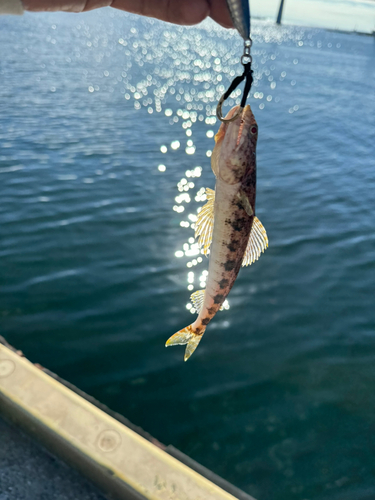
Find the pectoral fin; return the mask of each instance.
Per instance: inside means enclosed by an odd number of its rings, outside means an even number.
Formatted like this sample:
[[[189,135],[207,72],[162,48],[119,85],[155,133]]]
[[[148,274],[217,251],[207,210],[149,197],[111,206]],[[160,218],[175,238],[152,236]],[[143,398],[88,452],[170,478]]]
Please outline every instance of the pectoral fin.
[[[248,243],[245,252],[242,264],[242,266],[246,266],[251,264],[256,261],[265,250],[268,246],[268,238],[265,230],[262,224],[255,215],[253,222],[252,228],[250,234]]]
[[[237,196],[239,199],[244,209],[249,216],[252,216],[254,213],[252,207],[246,194],[244,191],[240,190],[237,194]]]
[[[214,211],[215,191],[208,188],[206,188],[207,203],[204,205],[198,215],[197,220],[195,224],[195,235],[196,239],[199,235],[198,243],[200,247],[203,247],[203,251],[204,255],[207,255],[212,241],[213,226],[214,220]]]

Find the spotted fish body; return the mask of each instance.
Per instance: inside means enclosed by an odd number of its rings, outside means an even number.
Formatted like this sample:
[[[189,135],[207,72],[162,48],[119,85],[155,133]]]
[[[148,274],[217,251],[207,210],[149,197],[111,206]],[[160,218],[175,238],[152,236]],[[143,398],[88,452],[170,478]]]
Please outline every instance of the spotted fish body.
[[[250,264],[257,260],[268,245],[267,235],[262,225],[255,215],[256,181],[256,149],[258,126],[248,104],[236,121],[222,124],[215,138],[216,144],[210,161],[216,178],[215,192],[209,189],[206,190],[208,201],[199,213],[196,225],[196,234],[199,238],[198,242],[207,256],[211,245],[207,284],[206,289],[192,293],[192,301],[198,312],[198,317],[192,324],[176,333],[168,340],[166,345],[187,344],[184,361],[189,358],[198,345],[207,326],[225,301],[236,279],[241,266]],[[234,106],[226,118],[233,117],[239,108]]]

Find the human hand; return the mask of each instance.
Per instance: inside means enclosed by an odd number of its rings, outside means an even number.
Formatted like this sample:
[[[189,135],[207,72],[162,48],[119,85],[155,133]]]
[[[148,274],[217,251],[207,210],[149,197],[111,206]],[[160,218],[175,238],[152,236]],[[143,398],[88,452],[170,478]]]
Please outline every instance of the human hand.
[[[233,27],[227,6],[225,0],[23,0],[24,10],[33,11],[54,11],[83,12],[102,7],[110,6],[122,10],[133,13],[155,18],[172,23],[182,25],[192,25],[200,22],[209,16],[220,25],[227,28]]]

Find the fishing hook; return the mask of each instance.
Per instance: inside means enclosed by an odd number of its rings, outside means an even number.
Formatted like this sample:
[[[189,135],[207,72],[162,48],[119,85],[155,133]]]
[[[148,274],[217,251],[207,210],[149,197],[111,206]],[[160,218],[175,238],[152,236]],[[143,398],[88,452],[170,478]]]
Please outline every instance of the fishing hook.
[[[225,123],[230,122],[235,120],[239,117],[242,112],[244,107],[253,82],[253,71],[251,68],[252,61],[252,57],[250,53],[252,42],[251,37],[244,41],[244,52],[241,58],[241,63],[244,67],[244,71],[242,75],[236,77],[228,89],[221,97],[218,103],[216,111],[217,116],[219,120]],[[244,79],[246,79],[244,90],[240,106],[236,114],[232,117],[228,119],[225,119],[222,114],[222,106],[225,101]]]

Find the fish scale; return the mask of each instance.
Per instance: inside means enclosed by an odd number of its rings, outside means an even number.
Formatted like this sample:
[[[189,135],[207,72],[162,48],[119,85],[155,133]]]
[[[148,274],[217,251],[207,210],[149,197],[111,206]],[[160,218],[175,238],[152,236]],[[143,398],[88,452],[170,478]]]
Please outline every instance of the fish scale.
[[[219,180],[216,185],[215,212],[216,223],[214,227],[207,282],[204,305],[195,323],[199,324],[200,318],[213,317],[220,308],[230,291],[237,276],[239,269],[229,269],[228,262],[234,261],[241,263],[245,249],[242,244],[235,244],[235,251],[231,252],[228,247],[235,238],[236,241],[244,239],[246,248],[252,222],[252,217],[248,216],[244,210],[237,211],[233,211],[233,204],[235,201],[239,185],[230,186]],[[239,238],[242,234],[237,234],[232,228],[232,223],[235,223],[239,216],[239,212],[247,218],[247,227],[242,228],[241,233],[245,233],[245,238]],[[228,282],[225,287],[219,284],[224,280]],[[215,297],[221,296],[220,302],[215,302]],[[211,308],[215,309],[213,315]],[[207,311],[211,309],[210,313]]]

